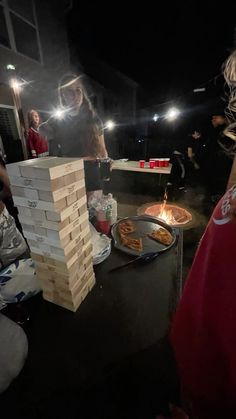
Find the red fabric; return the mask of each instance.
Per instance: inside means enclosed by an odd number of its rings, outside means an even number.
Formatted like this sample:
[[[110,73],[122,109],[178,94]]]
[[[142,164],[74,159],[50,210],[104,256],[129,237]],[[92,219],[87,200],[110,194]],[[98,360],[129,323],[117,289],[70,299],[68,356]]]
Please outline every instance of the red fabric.
[[[27,142],[29,151],[32,158],[36,158],[45,153],[48,153],[48,144],[46,139],[40,135],[37,131],[32,128],[30,128],[28,132]]]
[[[204,406],[213,407],[217,411],[225,409],[235,413],[232,417],[236,417],[236,223],[230,219],[231,200],[236,198],[236,185],[225,194],[217,205],[211,218],[198,248],[184,291],[183,295],[173,322],[171,333],[171,339],[174,349],[184,390],[193,402]]]

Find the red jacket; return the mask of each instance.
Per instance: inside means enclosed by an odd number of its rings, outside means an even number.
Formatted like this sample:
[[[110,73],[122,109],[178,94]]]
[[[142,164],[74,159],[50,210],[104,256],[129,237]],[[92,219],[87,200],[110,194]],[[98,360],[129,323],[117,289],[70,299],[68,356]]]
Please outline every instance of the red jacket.
[[[49,153],[48,148],[48,144],[46,139],[40,135],[38,131],[31,127],[28,132],[27,143],[29,152],[32,158],[43,157],[48,155]]]
[[[215,415],[206,417],[219,417],[219,413],[225,412],[222,417],[228,418],[226,411],[234,412],[232,417],[236,417],[236,223],[230,219],[231,201],[236,199],[236,185],[225,194],[216,207],[203,236],[196,254],[172,327],[171,338],[183,386],[188,397],[198,406],[203,406],[206,413],[206,405],[211,409],[215,408]]]

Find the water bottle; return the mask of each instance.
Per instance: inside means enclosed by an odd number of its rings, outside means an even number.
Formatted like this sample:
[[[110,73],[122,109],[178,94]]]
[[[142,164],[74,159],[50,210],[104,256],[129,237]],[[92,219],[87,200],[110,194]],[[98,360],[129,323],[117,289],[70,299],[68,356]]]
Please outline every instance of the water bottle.
[[[117,201],[114,199],[112,194],[110,193],[107,195],[109,206],[111,206],[111,224],[112,226],[115,222],[116,224],[117,218]]]

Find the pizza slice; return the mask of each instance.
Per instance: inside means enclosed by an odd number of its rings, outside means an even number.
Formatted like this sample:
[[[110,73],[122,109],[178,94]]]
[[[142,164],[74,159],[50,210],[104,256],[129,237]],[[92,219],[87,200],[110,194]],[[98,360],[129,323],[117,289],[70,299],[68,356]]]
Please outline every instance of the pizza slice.
[[[126,247],[131,249],[132,250],[140,252],[143,250],[142,239],[140,238],[135,238],[137,239],[130,238],[125,235],[121,235],[121,244]]]
[[[136,231],[136,229],[132,221],[127,220],[127,221],[120,222],[118,225],[118,230],[120,235],[128,234],[132,233]]]
[[[173,238],[170,232],[167,230],[163,228],[159,228],[158,230],[153,230],[150,234],[149,232],[148,237],[157,241],[167,246],[171,244],[173,240]]]

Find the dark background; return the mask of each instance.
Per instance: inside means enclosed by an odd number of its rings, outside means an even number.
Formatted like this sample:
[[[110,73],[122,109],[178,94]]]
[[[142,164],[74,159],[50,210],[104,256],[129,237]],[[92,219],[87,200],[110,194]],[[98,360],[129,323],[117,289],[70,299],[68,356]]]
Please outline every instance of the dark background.
[[[158,2],[155,6],[150,2],[135,4],[128,9],[127,2],[104,3],[98,2],[83,2],[75,1],[73,8],[68,18],[69,38],[79,55],[83,59],[84,54],[90,54],[109,63],[132,78],[148,91],[148,97],[150,101],[154,99],[168,100],[204,83],[221,72],[221,66],[234,44],[234,34],[235,18],[233,2],[218,6],[214,1],[208,5],[199,1],[179,2]]]

